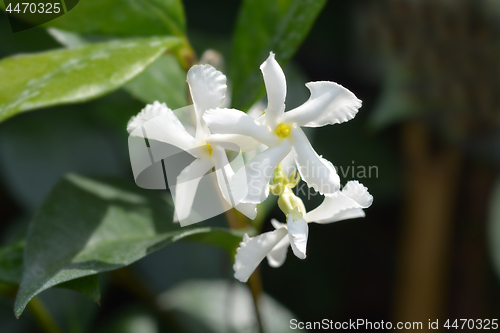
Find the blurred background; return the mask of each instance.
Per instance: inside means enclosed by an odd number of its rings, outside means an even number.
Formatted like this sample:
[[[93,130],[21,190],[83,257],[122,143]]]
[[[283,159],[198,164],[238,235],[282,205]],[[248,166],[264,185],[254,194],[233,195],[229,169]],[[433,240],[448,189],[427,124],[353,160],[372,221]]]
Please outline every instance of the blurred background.
[[[309,98],[304,82],[328,80],[345,86],[364,102],[356,118],[344,124],[319,128],[310,133],[315,150],[339,168],[342,183],[355,178],[366,186],[375,199],[364,219],[349,220],[327,225],[310,225],[307,260],[302,261],[290,254],[282,268],[273,269],[264,261],[260,269],[264,291],[302,321],[365,319],[372,321],[421,321],[455,319],[500,319],[500,182],[497,177],[500,169],[500,2],[496,0],[410,0],[348,1],[329,0],[296,54],[284,69],[288,83],[287,110],[299,105]],[[22,236],[38,205],[60,177],[69,172],[92,176],[132,177],[128,154],[126,122],[145,105],[130,93],[119,90],[94,101],[22,114],[0,124],[0,230],[3,243]],[[100,307],[72,291],[51,288],[40,296],[67,332],[146,332],[173,331],[148,304],[157,295],[167,292],[175,301],[177,292],[193,279],[216,282],[223,280],[234,282],[230,259],[222,250],[194,243],[176,243],[132,265],[125,278],[120,274],[101,274],[102,298]],[[185,3],[189,39],[199,57],[209,48],[221,53],[226,65],[230,60],[230,43],[240,1],[211,2],[194,0]],[[45,29],[39,27],[12,34],[5,15],[0,13],[0,57],[62,47]],[[38,328],[29,312],[17,321],[12,313],[13,297],[0,295],[0,332],[37,332]],[[285,220],[277,206],[265,219],[263,230],[271,230],[270,219]],[[145,289],[133,290],[123,286],[132,283],[140,280]],[[314,195],[305,205],[314,208],[322,199]]]

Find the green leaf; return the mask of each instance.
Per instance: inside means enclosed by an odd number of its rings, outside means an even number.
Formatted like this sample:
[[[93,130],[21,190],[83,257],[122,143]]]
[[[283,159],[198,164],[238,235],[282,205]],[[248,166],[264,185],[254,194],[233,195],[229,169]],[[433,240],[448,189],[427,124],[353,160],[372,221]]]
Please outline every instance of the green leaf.
[[[216,230],[206,233],[200,233],[194,234],[185,240],[198,242],[212,245],[220,248],[226,251],[231,257],[233,259],[240,242],[244,235],[246,233],[253,237],[256,233],[256,230],[252,228],[245,228],[247,229],[236,230],[232,231],[232,237],[227,237],[227,231],[223,229]]]
[[[90,45],[72,49],[51,51],[32,55],[22,55],[3,59],[0,64],[0,122],[20,112],[53,105],[85,101],[105,94],[118,88],[140,73],[169,48],[176,46],[180,40],[176,38],[155,38],[123,40]]]
[[[56,287],[61,288],[77,291],[96,303],[100,303],[101,297],[99,279],[98,274],[93,274],[95,275],[86,276],[73,280],[72,280],[56,285]]]
[[[24,241],[20,241],[6,245],[0,248],[0,282],[17,285],[19,285],[21,281],[23,270],[23,263]],[[92,276],[84,277],[57,285],[57,287],[73,290],[78,292],[96,302],[100,302],[100,290],[98,276],[96,275],[90,275]]]
[[[124,89],[131,93],[135,97],[146,103],[152,103],[156,101],[164,102],[172,109],[182,108],[188,104],[187,97],[186,73],[180,66],[176,58],[172,55],[165,54],[161,56],[141,74],[124,86]],[[53,37],[63,45],[69,48],[90,44],[87,40],[78,34],[66,31],[51,28],[47,30]]]
[[[0,282],[12,284],[20,284],[23,268],[23,259],[24,241],[19,241],[14,243],[6,245],[0,248]]]
[[[15,315],[20,316],[30,299],[44,290],[60,283],[106,271],[114,270],[128,265],[176,241],[205,233],[215,232],[219,235],[217,243],[224,248],[228,248],[229,243],[236,247],[242,236],[223,229],[206,227],[198,228],[182,228],[176,223],[172,223],[173,212],[165,200],[155,192],[141,190],[135,186],[113,185],[102,183],[75,175],[69,175],[58,183],[44,201],[35,216],[27,237],[24,258],[24,273],[15,304]],[[199,239],[214,244],[214,239]]]
[[[258,66],[269,56],[269,52],[274,51],[276,58],[282,67],[289,61],[309,31],[326,2],[325,0],[287,0],[279,1],[257,0],[245,0],[240,11],[236,26],[233,43],[230,72],[233,84],[233,106],[245,110],[249,108],[255,101],[261,97],[264,91],[264,83]]]
[[[170,109],[177,109],[188,105],[187,95],[186,72],[180,66],[176,58],[171,55],[163,55],[142,73],[123,87],[134,96],[147,103],[152,103],[155,101],[165,102]]]
[[[67,31],[54,28],[48,28],[47,33],[53,37],[56,41],[68,48],[73,48],[88,45],[90,42],[85,39],[84,37],[77,33]]]
[[[117,36],[148,36],[163,35],[184,36],[186,27],[184,12],[181,0],[146,0],[140,1],[118,0],[81,0],[74,9],[54,20],[44,25],[85,34],[101,34]]]

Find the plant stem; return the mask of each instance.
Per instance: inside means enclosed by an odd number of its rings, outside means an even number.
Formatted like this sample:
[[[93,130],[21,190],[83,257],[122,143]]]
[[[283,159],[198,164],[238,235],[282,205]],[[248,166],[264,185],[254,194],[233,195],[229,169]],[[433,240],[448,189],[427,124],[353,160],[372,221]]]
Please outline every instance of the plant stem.
[[[42,330],[47,333],[62,333],[62,331],[53,319],[43,303],[38,297],[34,297],[28,304],[27,307],[32,314],[35,320]]]
[[[263,287],[259,269],[258,267],[250,277],[248,281],[248,286],[252,294],[252,296],[258,327],[260,333],[264,333],[261,317],[258,304],[260,298],[263,293]],[[231,209],[225,212],[228,223],[231,229],[240,229],[249,227],[248,219],[241,213],[235,209]]]
[[[193,65],[197,63],[197,58],[195,53],[187,38],[185,36],[183,39],[183,44],[177,48],[174,52],[174,53],[178,60],[181,67],[187,72]]]
[[[248,281],[248,285],[251,292],[258,326],[259,333],[264,333],[264,330],[260,313],[258,304],[262,294],[263,294],[263,287],[259,269],[258,267],[250,277]]]

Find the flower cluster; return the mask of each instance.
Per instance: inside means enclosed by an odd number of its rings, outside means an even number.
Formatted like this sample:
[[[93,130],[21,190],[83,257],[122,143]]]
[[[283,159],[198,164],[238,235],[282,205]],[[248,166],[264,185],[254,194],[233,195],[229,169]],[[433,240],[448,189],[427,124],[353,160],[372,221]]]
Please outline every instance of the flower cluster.
[[[154,125],[148,125],[147,138],[168,143],[190,153],[195,160],[182,170],[177,179],[174,201],[177,219],[182,223],[190,214],[198,185],[202,176],[214,168],[221,196],[230,206],[235,208],[251,219],[255,219],[257,212],[256,205],[264,201],[270,193],[279,196],[278,205],[286,217],[286,223],[271,221],[276,230],[252,237],[245,234],[235,257],[235,277],[245,283],[265,256],[271,266],[278,267],[284,263],[289,244],[297,258],[305,259],[309,222],[326,223],[364,216],[363,209],[371,205],[372,197],[364,186],[356,181],[351,181],[341,188],[340,179],[332,163],[318,155],[312,147],[301,127],[317,127],[345,122],[355,117],[362,102],[350,91],[336,83],[324,81],[306,83],[312,95],[304,104],[285,113],[286,79],[272,52],[261,66],[267,92],[267,108],[262,115],[255,117],[238,110],[223,108],[226,89],[226,77],[209,65],[195,65],[189,70],[187,78],[195,110],[196,128],[193,136],[167,106],[157,102],[148,106],[130,120],[127,130],[131,132],[154,118]],[[303,203],[292,191],[302,178],[309,187],[324,195],[323,203],[308,213]],[[225,151],[234,147],[243,152],[258,151],[247,163],[234,172]],[[289,175],[283,171],[281,162],[291,154],[298,169]]]

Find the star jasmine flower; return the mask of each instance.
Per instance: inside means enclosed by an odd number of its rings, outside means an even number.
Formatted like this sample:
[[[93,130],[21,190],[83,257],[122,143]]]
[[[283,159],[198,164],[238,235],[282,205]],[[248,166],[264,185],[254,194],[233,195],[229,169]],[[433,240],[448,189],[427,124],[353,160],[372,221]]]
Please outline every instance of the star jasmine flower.
[[[181,171],[177,178],[174,197],[175,217],[183,226],[190,224],[187,219],[191,212],[196,192],[202,177],[215,166],[227,170],[227,158],[223,149],[217,149],[218,145],[225,145],[229,143],[251,151],[260,144],[254,140],[243,139],[237,135],[211,135],[209,130],[202,117],[203,112],[207,110],[217,108],[222,105],[227,87],[225,75],[209,65],[195,65],[187,72],[187,80],[193,102],[196,119],[196,127],[195,136],[191,135],[173,112],[163,103],[155,102],[151,105],[147,105],[137,116],[131,118],[126,129],[133,135],[170,144],[183,150],[194,156],[195,160]],[[236,208],[251,219],[256,217],[256,206],[251,204],[239,204]],[[224,187],[224,182],[218,180],[219,186]],[[229,197],[224,196],[230,204]],[[215,161],[222,161],[216,165]]]
[[[276,230],[253,237],[249,237],[246,233],[236,253],[234,266],[235,278],[242,282],[246,282],[253,272],[266,256],[271,267],[280,267],[284,262],[290,245],[294,254],[301,259],[305,259],[308,234],[308,223],[313,222],[321,224],[325,224],[347,219],[357,218],[366,216],[363,210],[372,204],[373,198],[365,187],[357,181],[350,181],[341,190],[336,192],[331,196],[325,197],[323,203],[313,210],[306,213],[299,198],[291,196],[285,199],[290,205],[288,211],[286,224],[281,223],[274,219],[270,221]],[[290,202],[295,200],[300,202]],[[283,211],[282,203],[280,207]]]
[[[271,52],[267,60],[260,66],[264,79],[267,92],[268,105],[264,114],[256,120],[241,111],[233,109],[213,109],[205,112],[203,118],[212,133],[225,134],[235,134],[249,137],[269,147],[251,160],[234,175],[231,190],[236,202],[253,203],[261,203],[267,198],[269,191],[269,181],[276,166],[292,151],[301,176],[308,185],[326,196],[332,196],[340,189],[340,179],[332,163],[318,155],[309,142],[301,127],[320,127],[330,124],[343,123],[353,118],[361,106],[361,101],[350,91],[338,84],[326,81],[316,82],[310,82],[305,85],[311,92],[310,99],[302,105],[285,113],[286,82],[284,73]]]

